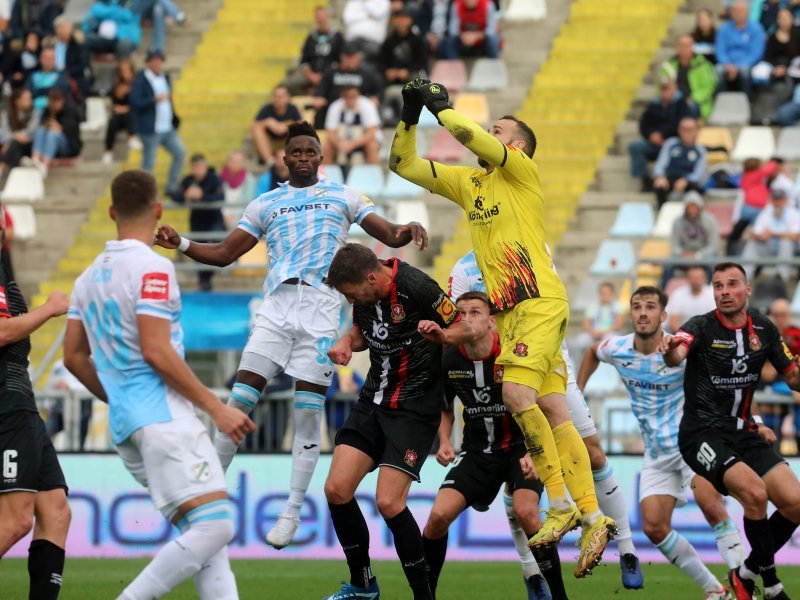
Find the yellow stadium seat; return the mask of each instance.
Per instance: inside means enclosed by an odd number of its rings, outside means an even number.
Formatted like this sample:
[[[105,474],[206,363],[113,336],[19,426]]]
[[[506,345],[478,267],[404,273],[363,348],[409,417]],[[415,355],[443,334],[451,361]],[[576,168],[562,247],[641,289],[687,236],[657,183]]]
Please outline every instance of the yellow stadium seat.
[[[480,93],[461,93],[456,98],[452,108],[463,114],[480,124],[485,126],[489,124],[490,118],[489,108],[487,99],[485,95]]]

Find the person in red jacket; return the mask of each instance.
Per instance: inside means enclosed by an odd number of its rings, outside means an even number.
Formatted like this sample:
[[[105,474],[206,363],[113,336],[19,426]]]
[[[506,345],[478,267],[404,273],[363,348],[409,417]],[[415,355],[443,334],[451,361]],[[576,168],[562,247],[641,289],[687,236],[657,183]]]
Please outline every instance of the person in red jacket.
[[[451,4],[448,35],[443,46],[444,54],[443,58],[456,59],[466,56],[484,56],[490,58],[498,58],[500,53],[500,39],[497,25],[496,8],[491,0],[456,0]]]

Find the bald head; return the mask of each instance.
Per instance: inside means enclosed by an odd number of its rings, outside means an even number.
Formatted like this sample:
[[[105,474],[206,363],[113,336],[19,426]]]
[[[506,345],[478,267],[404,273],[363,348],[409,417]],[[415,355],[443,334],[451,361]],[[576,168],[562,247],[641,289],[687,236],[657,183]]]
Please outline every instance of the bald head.
[[[733,21],[737,27],[741,28],[746,24],[748,19],[750,10],[749,3],[742,0],[738,0],[732,4],[730,8],[730,14]]]
[[[791,318],[791,306],[788,300],[784,299],[777,299],[772,302],[769,311],[769,315],[771,319],[781,333],[790,326]]]

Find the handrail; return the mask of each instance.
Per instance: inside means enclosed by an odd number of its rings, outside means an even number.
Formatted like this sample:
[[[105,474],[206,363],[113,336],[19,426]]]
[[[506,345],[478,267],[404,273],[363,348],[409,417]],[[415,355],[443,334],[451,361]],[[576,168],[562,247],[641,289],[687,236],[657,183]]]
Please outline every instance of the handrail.
[[[41,361],[33,373],[32,379],[34,387],[43,375],[44,375],[46,370],[52,362],[59,349],[63,342],[65,336],[66,326],[65,324],[59,332],[54,341],[48,349]]]

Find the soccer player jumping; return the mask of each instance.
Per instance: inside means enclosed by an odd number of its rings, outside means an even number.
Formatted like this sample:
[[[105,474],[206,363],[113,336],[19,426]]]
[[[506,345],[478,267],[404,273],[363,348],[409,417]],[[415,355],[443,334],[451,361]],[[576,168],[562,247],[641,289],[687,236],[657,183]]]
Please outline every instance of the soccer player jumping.
[[[247,413],[255,407],[268,381],[282,371],[296,379],[294,406],[295,437],[293,441],[290,492],[286,508],[265,538],[268,543],[279,550],[290,543],[298,528],[300,511],[320,454],[321,424],[326,390],[332,379],[334,367],[325,354],[336,340],[340,319],[340,295],[324,282],[334,253],[346,242],[350,225],[357,222],[371,236],[390,247],[397,248],[414,241],[421,250],[427,248],[427,233],[418,222],[396,226],[376,214],[372,202],[360,192],[317,176],[323,158],[318,134],[307,122],[290,124],[286,140],[285,161],[289,171],[289,181],[251,201],[237,227],[221,243],[196,243],[182,238],[172,227],[160,227],[157,243],[165,248],[178,249],[197,262],[220,266],[232,264],[265,237],[269,253],[269,270],[264,287],[265,297],[256,317],[255,325],[244,349],[229,404]],[[238,446],[223,433],[217,433],[215,446],[225,469],[231,464]]]
[[[606,546],[617,530],[613,520],[601,514],[596,497],[588,453],[569,415],[565,399],[567,370],[561,351],[569,314],[566,291],[553,267],[545,242],[543,201],[537,167],[532,159],[537,141],[529,126],[513,117],[503,117],[494,123],[488,133],[452,109],[445,86],[417,79],[403,88],[404,105],[390,155],[390,169],[403,177],[460,205],[467,213],[475,255],[494,309],[502,352],[495,362],[504,368],[503,399],[523,433],[526,446],[548,494],[550,506],[544,525],[530,541],[532,547],[559,543],[564,534],[582,523],[581,550],[575,577],[584,577],[599,563]],[[447,166],[416,156],[416,127],[423,104],[428,108],[455,138],[476,154],[483,169]],[[578,507],[568,501],[567,488]]]
[[[752,401],[764,363],[769,361],[793,390],[800,390],[800,370],[794,357],[783,342],[774,324],[758,312],[746,309],[751,290],[743,266],[726,261],[715,266],[712,281],[716,310],[690,319],[674,336],[664,335],[659,348],[668,366],[676,366],[686,358],[684,413],[680,423],[678,440],[682,456],[694,472],[708,479],[720,493],[735,497],[744,508],[744,530],[752,550],[742,565],[727,574],[736,600],[751,600],[757,577],[762,576],[765,599],[787,599],[774,565],[774,554],[788,542],[800,522],[800,483],[787,463],[764,438],[761,430],[764,426],[755,422],[751,414]],[[767,501],[777,508],[767,520]]]

